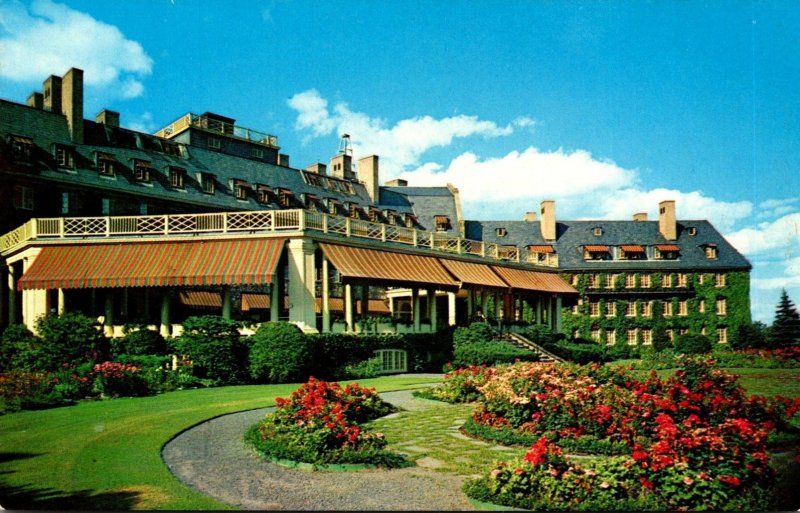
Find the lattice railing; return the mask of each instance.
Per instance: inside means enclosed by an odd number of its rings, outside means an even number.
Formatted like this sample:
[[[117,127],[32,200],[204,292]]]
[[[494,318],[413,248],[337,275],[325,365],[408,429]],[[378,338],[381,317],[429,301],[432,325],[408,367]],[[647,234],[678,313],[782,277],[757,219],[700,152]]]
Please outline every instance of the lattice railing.
[[[558,267],[558,255],[537,253],[515,246],[501,245],[449,236],[443,233],[429,232],[406,227],[365,221],[313,211],[293,209],[218,213],[138,216],[59,218],[44,218],[34,219],[0,237],[0,251],[5,251],[30,240],[38,239],[185,235],[194,233],[219,234],[234,232],[264,232],[310,230],[350,237],[397,243],[449,253],[473,255],[485,258],[529,263],[542,266]]]

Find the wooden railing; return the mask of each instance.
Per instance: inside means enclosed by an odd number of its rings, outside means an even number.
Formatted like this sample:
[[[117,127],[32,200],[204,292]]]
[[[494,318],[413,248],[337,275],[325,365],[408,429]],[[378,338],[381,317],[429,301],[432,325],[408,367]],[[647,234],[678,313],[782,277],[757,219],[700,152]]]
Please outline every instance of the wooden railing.
[[[278,141],[277,136],[232,124],[204,116],[188,113],[177,120],[156,132],[155,135],[162,138],[170,138],[180,133],[190,127],[193,127],[241,139],[271,147],[277,148]]]
[[[16,229],[0,237],[0,252],[8,251],[28,241],[39,240],[148,236],[169,236],[195,234],[255,233],[310,230],[352,238],[357,238],[396,243],[454,254],[472,255],[496,260],[528,263],[541,266],[558,267],[557,255],[536,253],[523,248],[466,239],[441,233],[424,231],[406,227],[365,221],[308,210],[293,209],[194,214],[87,217],[34,218]]]

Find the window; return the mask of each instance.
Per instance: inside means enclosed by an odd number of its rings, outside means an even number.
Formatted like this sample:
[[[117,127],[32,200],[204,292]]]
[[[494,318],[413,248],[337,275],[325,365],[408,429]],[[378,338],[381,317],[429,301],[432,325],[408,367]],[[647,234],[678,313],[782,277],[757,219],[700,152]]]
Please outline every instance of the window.
[[[33,143],[32,139],[26,137],[12,136],[11,135],[12,156],[15,161],[29,162],[31,159],[33,148]]]
[[[635,317],[636,315],[636,302],[634,301],[628,301],[626,307],[626,314],[624,314],[628,317]]]
[[[577,274],[572,274],[570,280],[570,282],[572,286],[576,286],[578,285],[579,277]]]
[[[707,329],[704,325],[701,330],[701,334],[705,336],[707,335]]]
[[[251,188],[249,184],[242,180],[233,179],[233,191],[236,199],[241,200],[247,200],[247,191]]]
[[[642,329],[641,332],[642,341],[643,345],[651,345],[652,343],[652,330],[650,329]]]
[[[698,277],[698,284],[703,285],[705,281],[705,274],[701,274],[703,273],[699,274],[698,273],[697,279]]]
[[[677,287],[682,288],[686,288],[688,285],[688,275],[685,273],[679,273],[677,276]]]
[[[149,161],[134,159],[133,162],[133,175],[135,180],[141,182],[150,182],[150,173],[151,165]]]
[[[447,216],[441,215],[434,215],[435,228],[437,232],[442,232],[447,231],[450,227],[450,220]]]
[[[726,299],[724,298],[717,298],[716,303],[716,314],[719,316],[725,316],[727,313],[727,306]]]
[[[370,207],[368,212],[369,220],[374,223],[380,222],[380,210],[374,207]]]
[[[590,288],[594,289],[599,288],[599,276],[594,274],[591,274],[587,275],[587,286]]]
[[[611,255],[610,250],[608,246],[594,245],[585,245],[584,248],[584,256],[583,254],[585,260],[611,260]]]
[[[251,157],[258,159],[263,159],[264,155],[263,149],[259,148],[251,148]]]
[[[728,328],[722,327],[716,329],[717,341],[718,343],[723,344],[728,342],[728,338],[727,329]]]
[[[590,335],[592,339],[599,342],[601,339],[601,332],[599,328],[595,326],[593,326],[590,332]]]
[[[627,274],[625,277],[625,287],[628,288],[634,288],[635,286],[635,275],[633,274]]]
[[[593,228],[593,235],[596,236],[602,236],[603,232],[603,229],[600,227],[597,227]]]
[[[683,328],[679,329],[679,336],[688,334],[688,329],[686,328]]]
[[[182,168],[174,166],[169,166],[169,176],[170,184],[173,188],[182,189],[185,187],[186,170]]]
[[[580,313],[580,303],[572,306],[572,314],[575,315],[579,315]]]
[[[600,307],[599,302],[590,302],[589,305],[590,316],[595,317],[599,317],[600,313]]]
[[[664,274],[662,277],[662,287],[665,288],[671,288],[673,285],[673,275],[671,274]]]
[[[348,203],[348,216],[354,219],[360,219],[361,215],[360,217],[361,207],[356,203],[352,202]]]
[[[698,312],[701,313],[705,313],[706,309],[706,300],[704,299],[700,299],[698,302]]]
[[[637,330],[635,329],[627,329],[626,336],[628,345],[636,345],[637,343]]]
[[[650,288],[651,286],[651,275],[649,274],[642,274],[640,277],[640,286],[643,288]]]
[[[616,331],[614,330],[607,330],[606,333],[606,341],[607,345],[612,346],[616,344]]]
[[[645,301],[647,302],[642,302],[642,316],[645,317],[652,317],[653,307],[653,302],[651,301]]]
[[[716,259],[717,259],[717,249],[716,245],[711,244],[707,244],[704,248],[706,258],[711,260]]]
[[[507,235],[507,231],[506,228],[502,227],[498,227],[500,228],[496,228],[495,232],[497,237],[504,237]]]
[[[617,275],[612,274],[608,274],[606,275],[605,276],[605,288],[608,289],[614,289],[615,287],[615,283]]]
[[[397,221],[397,213],[393,210],[389,209],[385,211],[384,210],[384,215],[386,218],[387,222],[391,225],[396,225]]]
[[[697,232],[697,231],[696,227],[688,227],[687,231],[690,236],[696,236]]]
[[[716,287],[720,288],[725,286],[726,284],[726,275],[722,273],[718,273],[716,274],[715,275],[715,287]]]
[[[619,255],[620,259],[633,260],[645,260],[647,257],[646,252],[644,247],[640,245],[621,245],[619,248]]]
[[[680,248],[676,245],[656,245],[654,252],[655,259],[666,260],[675,260],[679,258]]]
[[[678,302],[678,315],[680,316],[684,316],[688,315],[688,301],[684,300],[682,300]]]
[[[221,149],[222,144],[220,139],[213,137],[209,137],[207,143],[209,148],[218,150]]]
[[[74,168],[74,150],[70,147],[63,145],[57,144],[55,147],[55,158],[58,166],[61,167],[70,169]]]
[[[577,339],[580,337],[580,333],[578,329],[577,328],[572,330],[572,340]]]
[[[96,157],[96,162],[98,169],[100,175],[107,176],[114,176],[115,170],[116,161],[114,156],[110,154],[97,152]]]
[[[181,145],[179,144],[162,140],[161,143],[164,154],[165,153],[173,156],[182,157]]]
[[[607,318],[608,317],[615,317],[617,314],[617,307],[616,302],[610,301],[609,301],[605,303],[605,309]]]
[[[200,175],[199,180],[202,192],[209,194],[215,194],[215,176],[209,173],[201,172]]]
[[[15,185],[14,188],[13,204],[14,208],[21,210],[34,210],[34,188],[19,185]]]
[[[673,311],[672,306],[672,302],[668,300],[669,301],[664,301],[662,304],[662,312],[663,316],[667,317],[671,317]]]
[[[294,195],[290,190],[282,188],[278,189],[278,202],[281,206],[286,207],[291,206],[292,199]]]
[[[257,184],[256,187],[256,198],[259,203],[266,204],[270,202],[272,191],[267,185]]]
[[[666,335],[668,339],[672,342],[673,342],[675,337],[675,333],[673,329],[667,329],[666,331]]]
[[[414,228],[417,223],[417,221],[416,216],[410,213],[406,213],[405,216],[405,226],[409,228]]]

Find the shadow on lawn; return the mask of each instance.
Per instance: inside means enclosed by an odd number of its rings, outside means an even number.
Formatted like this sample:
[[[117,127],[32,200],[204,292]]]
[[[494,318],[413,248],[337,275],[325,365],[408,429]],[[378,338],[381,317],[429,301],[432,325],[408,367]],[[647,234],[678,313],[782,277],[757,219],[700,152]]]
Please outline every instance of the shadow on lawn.
[[[11,485],[2,480],[2,475],[14,473],[10,471],[1,471],[0,476],[0,506],[5,509],[20,510],[24,509],[41,510],[132,510],[138,502],[138,492],[108,492],[96,493],[91,490],[83,490],[67,492],[30,485]],[[0,464],[16,460],[35,458],[39,454],[31,453],[0,452]]]

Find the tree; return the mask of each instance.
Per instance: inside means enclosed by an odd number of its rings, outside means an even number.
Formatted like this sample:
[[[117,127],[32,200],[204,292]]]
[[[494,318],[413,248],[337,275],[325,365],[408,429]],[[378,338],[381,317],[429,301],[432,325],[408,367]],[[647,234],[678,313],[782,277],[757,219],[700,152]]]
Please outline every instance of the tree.
[[[800,315],[785,289],[782,289],[780,300],[776,308],[775,318],[770,331],[770,337],[774,346],[785,346],[800,343]]]

